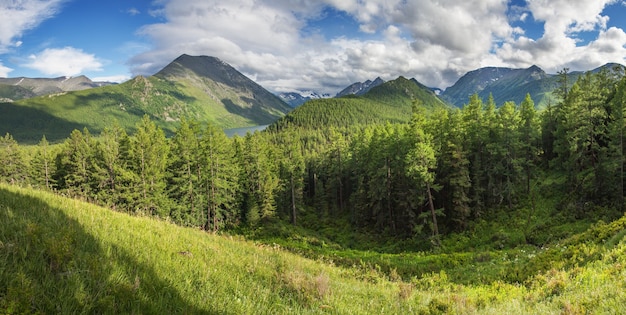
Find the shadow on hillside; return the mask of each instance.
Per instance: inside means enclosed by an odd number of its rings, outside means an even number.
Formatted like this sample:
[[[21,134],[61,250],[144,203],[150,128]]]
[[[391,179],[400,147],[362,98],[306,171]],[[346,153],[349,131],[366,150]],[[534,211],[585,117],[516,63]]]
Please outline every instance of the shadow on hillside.
[[[83,95],[77,95],[74,103],[74,107],[86,106],[90,106],[101,111],[106,111],[114,115],[123,116],[124,113],[135,116],[142,117],[146,112],[139,106],[137,104],[139,100],[130,98],[121,93],[105,92],[95,93]]]
[[[136,260],[131,252],[114,245],[107,245],[86,232],[78,222],[64,214],[62,210],[52,207],[44,201],[19,193],[12,192],[0,187],[0,223],[3,227],[0,233],[0,263],[5,265],[0,271],[0,309],[11,309],[17,313],[93,313],[97,314],[108,313],[126,314],[135,313],[161,314],[184,313],[207,313],[189,304],[169,282],[160,278],[151,266]]]
[[[32,144],[38,143],[44,134],[49,142],[55,142],[67,138],[74,129],[82,130],[85,126],[56,117],[44,111],[37,109],[23,106],[19,106],[11,103],[2,103],[0,106],[0,132],[3,136],[8,132],[20,143]]]
[[[228,112],[238,115],[242,116],[254,122],[259,125],[271,124],[273,122],[277,120],[280,116],[270,114],[260,105],[258,100],[253,99],[244,97],[241,97],[242,101],[248,104],[251,104],[251,107],[242,107],[236,104],[230,99],[222,99],[221,101],[225,106]]]

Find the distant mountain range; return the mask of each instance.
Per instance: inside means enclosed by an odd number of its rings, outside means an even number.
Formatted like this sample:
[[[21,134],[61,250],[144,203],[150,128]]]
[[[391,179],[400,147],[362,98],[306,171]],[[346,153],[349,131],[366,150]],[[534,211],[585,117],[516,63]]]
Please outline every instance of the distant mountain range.
[[[50,94],[63,92],[83,90],[114,84],[110,82],[95,82],[85,76],[79,76],[75,77],[41,78],[28,78],[24,77],[10,78],[0,78],[0,101],[8,102],[23,99]]]
[[[287,92],[276,94],[280,99],[294,108],[299,106],[308,101],[314,99],[329,98],[332,96],[329,94],[319,94],[315,92],[311,91],[305,91],[301,92]]]
[[[381,85],[386,82],[379,77],[377,77],[374,81],[368,80],[364,82],[358,82],[354,83],[347,87],[343,90],[337,93],[336,97],[340,97],[348,95],[363,95],[370,91],[373,88],[377,86]]]
[[[38,141],[44,133],[50,140],[63,139],[74,129],[87,127],[91,132],[98,133],[115,122],[130,131],[143,115],[148,115],[168,133],[173,132],[181,119],[185,118],[212,123],[224,129],[272,124],[296,107],[298,117],[306,116],[309,122],[320,120],[309,116],[316,111],[338,114],[327,107],[349,104],[344,109],[358,121],[402,121],[410,118],[410,105],[415,98],[429,107],[454,106],[461,107],[468,102],[469,96],[476,93],[484,100],[491,94],[498,107],[507,101],[521,102],[528,92],[539,107],[555,100],[552,92],[557,84],[557,75],[549,74],[536,66],[525,69],[487,67],[468,72],[453,85],[443,91],[425,86],[416,80],[403,77],[387,82],[379,78],[351,84],[333,97],[309,91],[274,95],[226,63],[215,57],[181,55],[153,76],[139,76],[120,84],[92,81],[85,76],[47,79],[16,78],[0,79],[0,135],[9,132],[18,140],[31,142]],[[582,72],[573,72],[569,81],[573,83]],[[306,102],[315,104],[300,110],[299,106]],[[621,65],[608,64],[593,71]],[[371,117],[375,112],[379,117]]]
[[[557,101],[552,92],[557,85],[557,75],[547,73],[536,65],[525,69],[518,69],[502,67],[486,67],[471,71],[462,76],[454,85],[443,90],[437,88],[427,87],[414,79],[410,79],[422,87],[429,89],[446,102],[457,107],[463,107],[468,101],[470,96],[477,93],[481,99],[486,100],[491,94],[497,106],[501,106],[505,101],[512,101],[518,104],[522,102],[528,92],[531,96],[537,107],[542,107],[550,102],[554,103]],[[380,78],[373,80],[368,80],[364,82],[355,82],[336,94],[336,98],[348,95],[364,95],[371,89],[386,82]],[[283,100],[295,107],[315,97],[303,97],[296,93],[282,93],[286,95],[289,94],[289,100],[281,96]],[[589,71],[596,72],[604,68],[611,69],[617,66],[624,67],[613,62]],[[569,73],[569,84],[573,84],[583,71]]]
[[[311,91],[307,91],[303,92],[286,92],[277,94],[282,100],[294,108],[299,106],[310,100],[328,98],[333,97],[329,94],[321,94]],[[379,77],[374,80],[375,81],[368,80],[364,82],[357,82],[350,85],[335,95],[335,97],[340,97],[350,95],[356,95],[358,96],[366,94],[371,89],[386,82]]]
[[[492,67],[488,67],[475,70],[469,72],[463,76],[452,86],[446,89],[439,96],[444,100],[458,107],[461,107],[468,102],[470,96],[477,93],[479,97],[486,101],[491,94],[497,106],[501,106],[505,101],[512,101],[518,104],[522,102],[527,94],[530,94],[537,107],[542,107],[549,103],[556,103],[557,101],[552,92],[558,85],[557,74],[548,74],[543,70],[537,66],[532,66],[526,69],[519,69]],[[597,72],[604,68],[610,70],[616,67],[623,67],[625,66],[613,63],[609,63],[590,71]],[[569,72],[569,84],[572,85],[583,72]]]

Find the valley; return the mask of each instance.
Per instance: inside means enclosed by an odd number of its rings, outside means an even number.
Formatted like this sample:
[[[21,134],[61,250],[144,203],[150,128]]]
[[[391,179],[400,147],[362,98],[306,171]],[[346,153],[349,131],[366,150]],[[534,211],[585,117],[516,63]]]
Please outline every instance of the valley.
[[[217,58],[182,56],[154,76],[133,78],[125,83],[41,96],[0,104],[0,123],[7,132],[0,139],[0,297],[0,310],[7,313],[164,313],[398,314],[619,313],[626,300],[624,290],[626,234],[623,136],[626,84],[623,67],[607,66],[587,72],[546,75],[540,68],[514,69],[488,68],[469,73],[443,93],[403,76],[384,82],[368,81],[354,85],[345,96],[313,98],[293,108]],[[465,95],[462,106],[450,100]],[[227,136],[224,129],[239,132]]]

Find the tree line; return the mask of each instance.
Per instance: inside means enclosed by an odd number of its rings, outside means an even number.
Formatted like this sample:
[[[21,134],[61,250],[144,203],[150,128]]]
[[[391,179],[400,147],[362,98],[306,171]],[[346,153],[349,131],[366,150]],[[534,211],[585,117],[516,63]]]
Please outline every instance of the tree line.
[[[170,139],[146,115],[130,136],[119,126],[108,127],[97,138],[85,130],[74,130],[61,145],[50,145],[44,137],[36,147],[22,147],[8,134],[0,139],[0,177],[2,181],[54,190],[122,211],[165,218],[181,225],[197,227],[210,231],[241,226],[259,226],[265,222],[282,219],[298,225],[303,214],[323,219],[345,220],[353,228],[399,237],[423,236],[437,242],[439,234],[466,229],[469,222],[499,208],[513,210],[534,201],[535,196],[549,190],[562,197],[561,207],[575,216],[584,216],[601,206],[624,210],[624,105],[626,101],[626,80],[621,70],[584,74],[571,86],[566,69],[559,73],[558,102],[538,112],[529,94],[521,104],[507,102],[498,107],[491,97],[485,101],[474,94],[462,109],[427,109],[418,101],[414,101],[410,123],[355,123],[348,127],[343,120],[339,126],[290,124],[241,137],[229,138],[214,126],[184,120]]]

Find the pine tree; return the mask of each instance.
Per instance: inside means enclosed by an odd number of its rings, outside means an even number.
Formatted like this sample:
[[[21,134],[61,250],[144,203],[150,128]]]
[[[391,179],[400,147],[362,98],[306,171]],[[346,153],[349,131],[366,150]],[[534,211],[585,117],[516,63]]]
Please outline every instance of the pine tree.
[[[60,189],[65,189],[72,195],[84,198],[90,198],[94,184],[95,186],[93,175],[93,165],[95,142],[86,128],[82,132],[76,129],[71,132],[70,136],[65,142],[62,151],[57,157],[55,179]]]
[[[243,171],[243,187],[244,201],[247,222],[252,225],[257,224],[260,219],[271,219],[275,217],[275,194],[279,185],[279,181],[276,160],[271,151],[272,149],[268,141],[264,138],[262,134],[258,133],[246,135],[243,142],[243,155],[240,160]]]
[[[424,132],[424,112],[420,107],[420,103],[413,103],[413,115],[411,120],[409,136],[412,141],[410,149],[406,155],[407,175],[415,181],[417,186],[425,190],[427,198],[432,221],[432,235],[436,246],[439,246],[439,232],[437,220],[437,213],[434,206],[434,202],[432,192],[435,177],[433,171],[436,166],[436,162],[435,153],[432,146],[432,140],[430,136]]]
[[[106,205],[110,206],[115,210],[120,203],[124,170],[125,166],[122,157],[122,151],[120,145],[121,141],[128,137],[125,131],[117,124],[112,127],[108,127],[104,129],[97,144],[95,155],[94,172],[97,183],[97,193],[98,199]]]
[[[285,132],[282,136],[284,137],[283,152],[281,162],[281,168],[283,172],[283,179],[285,190],[288,194],[290,220],[293,225],[297,225],[297,207],[302,194],[303,180],[305,169],[305,163],[300,142],[298,140],[296,135],[292,132]]]
[[[204,218],[202,206],[203,202],[203,195],[201,182],[203,153],[201,146],[202,131],[197,123],[188,121],[183,119],[171,142],[171,149],[168,168],[168,182],[169,189],[168,193],[174,204],[171,215],[175,222],[186,225],[197,226],[203,226],[206,222]]]
[[[52,175],[54,172],[54,153],[51,149],[49,143],[44,135],[36,147],[36,151],[31,164],[31,174],[32,182],[36,185],[44,188],[48,190],[52,189],[53,182]]]
[[[619,174],[616,177],[616,182],[612,187],[612,189],[607,192],[612,200],[614,200],[615,204],[619,205],[619,209],[624,210],[625,205],[624,201],[625,189],[625,168],[626,158],[624,142],[624,129],[626,122],[624,118],[624,112],[626,109],[626,77],[623,77],[616,86],[614,96],[610,102],[610,112],[609,139],[607,158],[611,159],[607,162],[606,171],[610,174]]]
[[[500,143],[495,143],[497,154],[495,162],[496,164],[496,175],[498,186],[493,188],[494,195],[499,195],[500,200],[506,200],[508,207],[512,209],[513,203],[513,199],[516,194],[516,187],[520,177],[521,164],[518,154],[521,146],[518,128],[520,124],[520,118],[514,102],[506,102],[503,106],[498,109],[498,120],[497,132]]]
[[[471,214],[469,191],[471,187],[468,155],[464,146],[465,141],[461,113],[458,109],[453,111],[442,111],[438,113],[432,121],[429,133],[434,134],[433,143],[437,158],[436,182],[442,187],[438,194],[440,196],[441,204],[453,229],[462,230],[466,228]]]
[[[533,175],[535,167],[538,162],[540,130],[534,103],[529,93],[527,95],[520,105],[520,115],[519,140],[521,144],[520,152],[521,156],[521,167],[523,168],[525,177],[525,190],[526,194],[530,194],[530,185]],[[546,132],[550,132],[548,129]]]
[[[137,131],[131,138],[130,147],[130,153],[131,163],[130,168],[137,176],[137,182],[134,188],[138,194],[138,198],[135,202],[134,207],[136,211],[165,217],[170,212],[167,208],[167,199],[165,193],[166,184],[165,180],[167,161],[169,150],[163,130],[157,127],[146,114],[136,127]]]
[[[222,226],[227,223],[233,223],[236,218],[236,214],[234,210],[239,180],[238,175],[239,171],[235,162],[232,148],[229,140],[223,131],[214,126],[209,124],[203,134],[200,145],[203,158],[200,162],[201,167],[199,179],[201,183],[201,187],[205,194],[205,230],[211,230],[215,233]]]
[[[16,140],[8,133],[4,137],[0,137],[0,181],[2,181],[13,184],[20,184],[25,182],[27,173],[25,168],[24,157]]]
[[[470,154],[468,157],[469,163],[471,184],[470,197],[475,216],[479,216],[482,212],[484,207],[484,200],[483,196],[485,189],[485,152],[484,154],[488,129],[484,121],[483,106],[482,100],[475,94],[470,97],[470,102],[462,109],[464,137],[467,143],[467,149]]]

